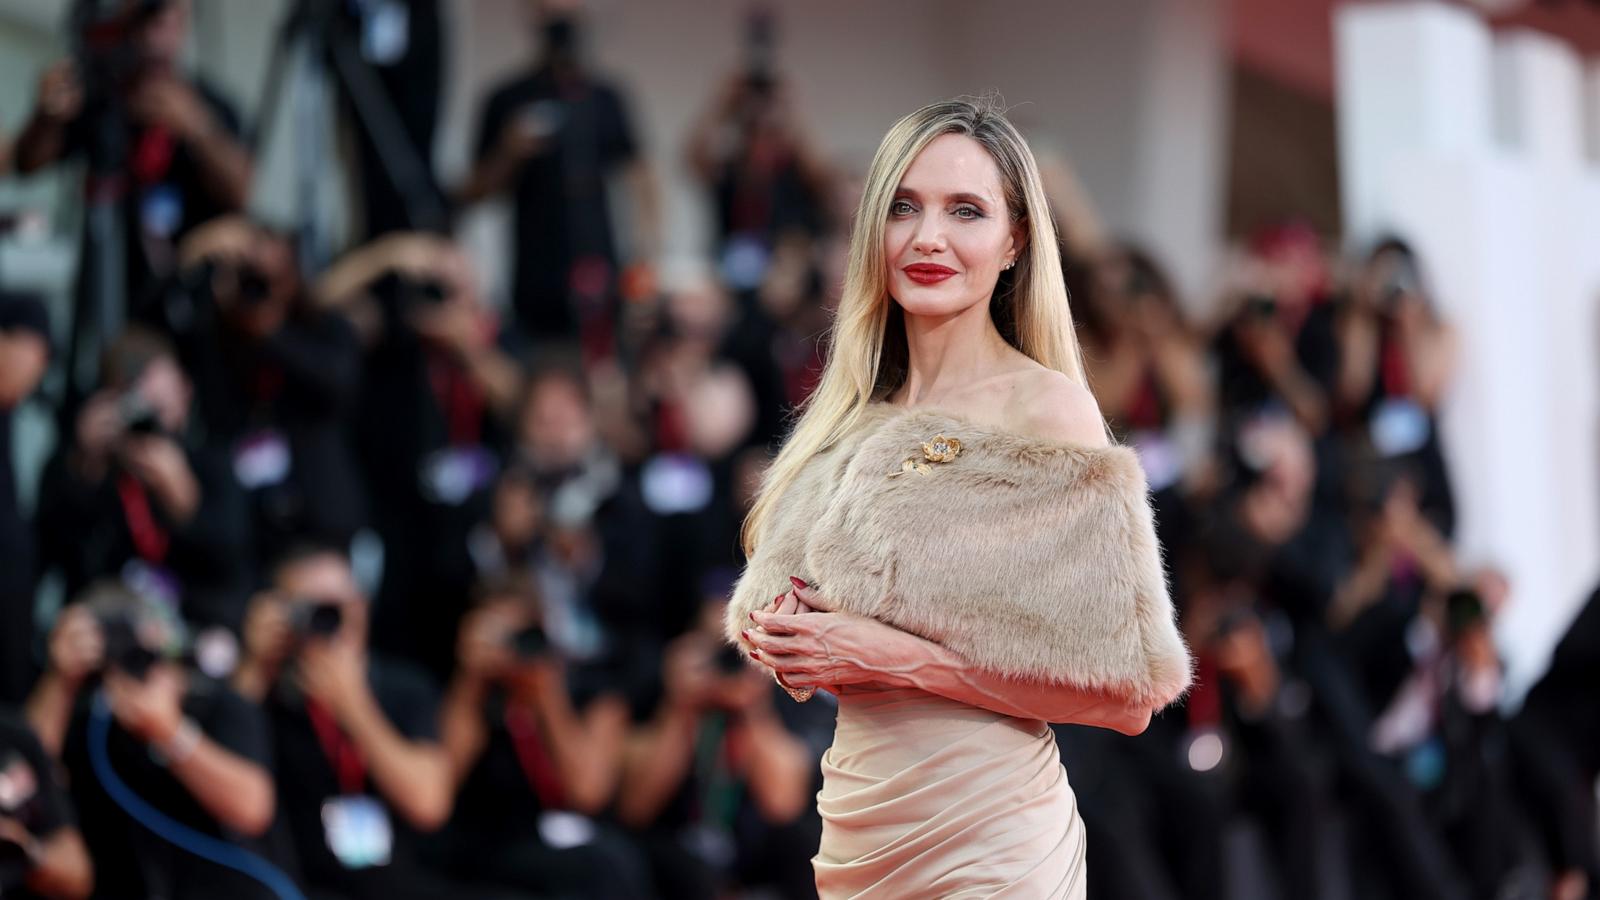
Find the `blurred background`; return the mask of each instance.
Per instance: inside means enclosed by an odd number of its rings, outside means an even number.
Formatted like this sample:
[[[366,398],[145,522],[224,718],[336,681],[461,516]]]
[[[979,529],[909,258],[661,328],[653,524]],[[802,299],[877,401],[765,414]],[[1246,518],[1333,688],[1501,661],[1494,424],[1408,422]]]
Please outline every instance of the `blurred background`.
[[[997,92],[1040,159],[1094,393],[1120,440],[1137,448],[1149,477],[1183,629],[1200,662],[1197,688],[1137,737],[1062,725],[1057,738],[1089,830],[1090,896],[1106,898],[1578,898],[1599,896],[1600,590],[1600,6],[1586,0],[1379,1],[1175,0],[1075,3],[422,0],[0,0],[0,895],[70,897],[810,897],[819,826],[813,802],[835,712],[827,695],[798,706],[721,645],[720,611],[744,561],[736,536],[759,476],[821,371],[861,177],[892,121],[935,98]]]

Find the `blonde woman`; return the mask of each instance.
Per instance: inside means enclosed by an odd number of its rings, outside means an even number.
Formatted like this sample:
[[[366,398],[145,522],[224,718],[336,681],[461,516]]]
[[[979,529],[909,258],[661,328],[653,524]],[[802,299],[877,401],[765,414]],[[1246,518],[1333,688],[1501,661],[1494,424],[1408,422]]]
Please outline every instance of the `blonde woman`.
[[[821,897],[1084,897],[1084,828],[1047,722],[1075,722],[1135,734],[1190,684],[1191,659],[1175,625],[1142,471],[1132,449],[1109,444],[1104,420],[1086,387],[1051,222],[1034,157],[1001,110],[985,99],[928,105],[894,124],[876,152],[854,225],[846,282],[823,378],[767,475],[743,532],[749,559],[728,609],[727,634],[801,700],[820,687],[836,695],[840,712],[817,803],[825,826],[813,865]]]

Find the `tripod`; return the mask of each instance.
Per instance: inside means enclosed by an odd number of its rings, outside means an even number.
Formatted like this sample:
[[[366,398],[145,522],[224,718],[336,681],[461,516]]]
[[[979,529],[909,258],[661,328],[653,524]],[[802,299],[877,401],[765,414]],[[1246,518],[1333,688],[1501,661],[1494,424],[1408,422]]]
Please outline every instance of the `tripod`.
[[[425,155],[410,139],[400,116],[374,70],[361,53],[355,20],[347,11],[346,0],[296,0],[277,34],[259,110],[259,126],[251,142],[254,152],[261,153],[282,115],[283,94],[291,80],[297,82],[291,114],[296,143],[294,172],[295,190],[301,218],[297,232],[300,265],[310,274],[327,262],[332,241],[323,222],[314,214],[320,172],[324,172],[324,136],[331,118],[327,104],[329,85],[337,85],[354,110],[356,121],[372,144],[385,179],[402,200],[407,228],[443,232],[449,224],[448,209],[431,177]]]

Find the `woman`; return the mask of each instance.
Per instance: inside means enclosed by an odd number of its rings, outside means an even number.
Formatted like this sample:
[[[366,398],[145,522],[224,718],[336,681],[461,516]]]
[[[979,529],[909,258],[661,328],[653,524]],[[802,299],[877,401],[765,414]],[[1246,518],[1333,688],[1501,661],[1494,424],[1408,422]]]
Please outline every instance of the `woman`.
[[[1084,897],[1084,831],[1047,722],[1076,722],[1134,734],[1190,684],[1190,658],[1173,620],[1142,471],[1132,449],[1109,445],[1104,420],[1085,386],[1057,249],[1034,158],[1016,130],[991,103],[958,100],[927,106],[896,123],[876,153],[860,205],[827,369],[790,438],[768,472],[744,530],[749,561],[730,603],[727,634],[801,699],[820,686],[838,695],[839,716],[818,799],[825,830],[813,864],[822,897]]]

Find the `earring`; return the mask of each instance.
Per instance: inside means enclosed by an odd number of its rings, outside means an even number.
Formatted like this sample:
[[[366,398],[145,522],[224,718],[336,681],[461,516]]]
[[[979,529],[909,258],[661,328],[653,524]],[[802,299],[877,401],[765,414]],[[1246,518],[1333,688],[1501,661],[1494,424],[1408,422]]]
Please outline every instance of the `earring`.
[[[1003,270],[1010,270],[1014,264],[1014,259],[1013,261],[1009,261],[1003,266]]]

